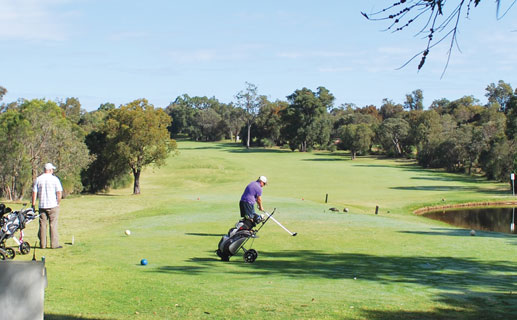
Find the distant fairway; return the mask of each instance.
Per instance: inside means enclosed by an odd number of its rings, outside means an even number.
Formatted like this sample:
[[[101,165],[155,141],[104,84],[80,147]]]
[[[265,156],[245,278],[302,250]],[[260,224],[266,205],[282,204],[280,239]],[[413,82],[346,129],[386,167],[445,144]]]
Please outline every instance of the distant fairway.
[[[36,257],[46,256],[48,277],[45,303],[46,319],[415,319],[508,319],[517,314],[517,236],[480,232],[474,238],[466,231],[413,215],[412,211],[422,206],[475,201],[510,200],[508,185],[465,176],[421,169],[412,162],[369,157],[353,160],[345,153],[303,153],[274,149],[246,149],[230,143],[200,143],[179,141],[180,155],[170,159],[165,167],[145,170],[141,178],[142,195],[131,195],[131,188],[114,191],[106,195],[68,197],[63,201],[60,220],[60,234],[65,250],[37,250]],[[214,253],[219,239],[238,219],[238,200],[246,184],[260,175],[267,175],[269,182],[263,196],[266,209],[277,208],[276,218],[299,236],[291,237],[274,223],[268,223],[253,244],[259,255],[255,263],[245,264],[240,253],[228,262],[221,262]],[[26,228],[26,237],[32,244],[36,239],[37,221]],[[138,265],[142,257],[150,261],[146,267]],[[32,256],[17,256],[15,260],[31,260]],[[331,213],[330,207],[337,207],[341,213]],[[129,237],[123,233],[127,228],[133,232]],[[75,245],[68,244],[74,236]],[[374,214],[378,204],[379,214]]]

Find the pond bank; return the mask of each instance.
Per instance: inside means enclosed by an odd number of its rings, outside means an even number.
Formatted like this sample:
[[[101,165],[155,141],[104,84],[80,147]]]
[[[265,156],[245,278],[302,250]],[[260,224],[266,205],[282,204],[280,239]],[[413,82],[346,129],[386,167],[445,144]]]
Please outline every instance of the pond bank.
[[[505,201],[497,201],[477,202],[461,203],[457,204],[443,205],[433,206],[420,208],[412,212],[417,215],[421,215],[427,212],[436,211],[454,208],[480,207],[508,206],[517,206],[517,200],[507,200]]]

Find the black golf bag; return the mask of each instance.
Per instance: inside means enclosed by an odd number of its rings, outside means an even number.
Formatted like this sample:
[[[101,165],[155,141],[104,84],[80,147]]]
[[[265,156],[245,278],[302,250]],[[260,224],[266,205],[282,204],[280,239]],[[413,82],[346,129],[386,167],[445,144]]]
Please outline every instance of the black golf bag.
[[[221,238],[218,245],[218,248],[215,253],[224,261],[229,261],[229,258],[237,253],[242,248],[244,252],[244,261],[252,264],[258,256],[257,250],[251,249],[245,249],[244,246],[250,238],[256,238],[256,235],[260,229],[269,219],[269,217],[262,220],[256,221],[245,218],[242,219],[236,224],[234,228],[229,229],[228,233]],[[261,226],[256,230],[252,229],[257,226],[258,223]]]

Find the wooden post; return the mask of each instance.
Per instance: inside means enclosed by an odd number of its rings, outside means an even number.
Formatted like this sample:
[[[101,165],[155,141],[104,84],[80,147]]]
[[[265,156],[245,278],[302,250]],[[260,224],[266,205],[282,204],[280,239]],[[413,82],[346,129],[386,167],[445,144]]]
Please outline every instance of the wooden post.
[[[378,213],[379,207],[377,204],[375,212],[376,216]]]

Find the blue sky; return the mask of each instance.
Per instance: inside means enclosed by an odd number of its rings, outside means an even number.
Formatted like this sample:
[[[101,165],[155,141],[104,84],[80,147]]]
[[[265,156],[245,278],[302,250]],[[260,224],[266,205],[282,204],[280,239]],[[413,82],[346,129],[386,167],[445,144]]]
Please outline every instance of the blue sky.
[[[215,97],[226,104],[235,100],[235,95],[245,88],[245,81],[257,85],[259,94],[267,95],[271,100],[281,99],[304,87],[314,90],[323,85],[336,97],[336,105],[353,102],[360,107],[371,104],[380,106],[383,97],[402,103],[406,95],[416,89],[424,91],[424,106],[439,98],[457,99],[465,95],[473,95],[485,103],[485,87],[502,79],[517,88],[517,5],[501,20],[496,19],[495,0],[484,0],[471,14],[469,19],[462,18],[459,39],[460,52],[455,48],[444,78],[440,78],[447,59],[448,42],[435,48],[421,71],[417,71],[418,59],[401,70],[395,70],[425,46],[415,27],[399,33],[382,32],[387,23],[367,21],[359,12],[380,10],[394,0],[269,1],[223,0],[164,1],[160,0],[135,1],[103,0],[0,0],[0,84],[9,91],[2,102],[10,102],[22,98],[43,98],[54,100],[78,97],[86,111],[96,110],[101,103],[110,102],[120,105],[139,98],[146,98],[157,107],[165,107],[179,95]],[[503,4],[510,4],[512,0],[502,0]]]

